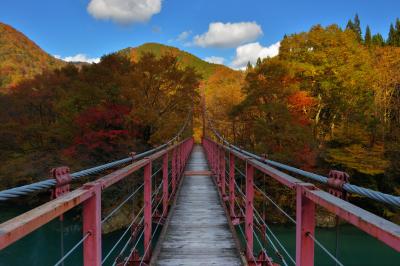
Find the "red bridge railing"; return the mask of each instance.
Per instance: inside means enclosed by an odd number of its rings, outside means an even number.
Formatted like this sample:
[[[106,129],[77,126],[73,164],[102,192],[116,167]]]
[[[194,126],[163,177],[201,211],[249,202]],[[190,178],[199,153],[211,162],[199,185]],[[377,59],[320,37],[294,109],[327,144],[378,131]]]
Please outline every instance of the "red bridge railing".
[[[254,174],[258,171],[271,177],[286,187],[295,192],[296,196],[296,215],[294,219],[269,198],[278,209],[296,225],[296,254],[294,259],[278,240],[279,249],[286,253],[287,257],[298,266],[314,266],[314,246],[318,245],[339,265],[343,265],[336,257],[329,253],[315,237],[315,223],[316,206],[320,206],[377,239],[400,253],[400,226],[373,214],[318,188],[313,184],[305,182],[274,168],[222,143],[218,143],[208,138],[203,138],[202,142],[206,152],[207,158],[217,183],[221,196],[225,201],[231,217],[232,222],[235,226],[243,223],[244,227],[246,258],[250,265],[276,265],[268,255],[264,247],[259,254],[254,255],[254,241],[262,242],[255,233],[257,228],[266,236],[265,230],[270,230],[264,219],[254,206],[254,200],[255,190],[268,197],[261,189],[254,184]],[[244,176],[246,186],[244,193],[235,182],[235,176],[238,172]],[[245,174],[236,167],[238,160],[245,164]],[[284,257],[280,255],[282,264],[288,265]],[[278,253],[278,247],[273,246],[274,250]]]
[[[152,223],[157,222],[154,218],[158,212],[158,208],[162,203],[162,211],[158,218],[167,217],[169,202],[176,191],[176,187],[182,175],[186,163],[193,146],[193,138],[189,138],[183,141],[173,144],[142,159],[138,160],[95,181],[88,183],[77,189],[69,192],[67,187],[70,180],[69,169],[59,168],[54,173],[57,180],[57,185],[54,191],[58,197],[21,215],[7,221],[0,225],[0,251],[56,218],[61,216],[72,209],[82,205],[83,237],[56,265],[60,264],[73,252],[76,247],[83,244],[83,261],[85,266],[94,266],[101,265],[111,252],[102,261],[102,222],[106,220],[131,198],[135,195],[137,191],[132,194],[107,216],[102,219],[101,214],[101,200],[103,191],[143,168],[143,183],[138,189],[143,188],[143,200],[144,204],[141,212],[143,216],[139,223],[136,223],[137,217],[135,217],[130,225],[132,229],[134,224],[138,228],[142,228],[143,242],[145,250],[141,258],[136,250],[137,244],[131,249],[128,257],[124,258],[120,262],[114,261],[114,266],[116,263],[124,265],[147,263],[150,259],[151,253],[151,243],[155,230],[152,230]],[[160,170],[162,173],[162,181],[155,192],[152,188],[152,179]],[[152,173],[152,164],[157,160],[162,160],[159,171]],[[160,201],[155,205],[159,190],[163,192]],[[129,226],[125,233],[129,232]]]

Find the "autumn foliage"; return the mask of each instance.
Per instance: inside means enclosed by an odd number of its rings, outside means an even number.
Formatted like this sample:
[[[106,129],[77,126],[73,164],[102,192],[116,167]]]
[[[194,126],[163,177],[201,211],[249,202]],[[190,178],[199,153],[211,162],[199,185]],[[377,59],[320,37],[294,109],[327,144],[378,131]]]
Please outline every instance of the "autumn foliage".
[[[103,57],[100,63],[84,66],[79,69],[73,65],[69,65],[59,70],[46,72],[31,79],[23,81],[8,94],[0,94],[0,157],[3,162],[0,168],[0,187],[11,187],[24,182],[31,182],[45,178],[50,168],[59,165],[68,165],[74,170],[126,157],[132,151],[139,152],[160,144],[173,137],[180,129],[193,106],[198,100],[199,75],[191,68],[178,67],[176,56],[166,55],[157,57],[149,53],[144,53],[138,61],[134,62],[123,56],[115,54]],[[189,126],[185,134],[192,134]]]

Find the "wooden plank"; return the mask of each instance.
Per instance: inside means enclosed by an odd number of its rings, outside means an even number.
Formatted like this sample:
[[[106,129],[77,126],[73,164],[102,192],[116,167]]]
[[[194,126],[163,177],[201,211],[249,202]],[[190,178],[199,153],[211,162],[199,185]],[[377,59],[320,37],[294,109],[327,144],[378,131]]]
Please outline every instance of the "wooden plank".
[[[232,234],[229,228],[228,221],[220,201],[217,190],[209,175],[186,175],[183,180],[182,187],[179,192],[176,203],[171,213],[167,231],[160,248],[155,265],[242,265]],[[189,162],[186,169],[187,172],[208,171],[209,170],[202,147],[196,146],[193,151]]]

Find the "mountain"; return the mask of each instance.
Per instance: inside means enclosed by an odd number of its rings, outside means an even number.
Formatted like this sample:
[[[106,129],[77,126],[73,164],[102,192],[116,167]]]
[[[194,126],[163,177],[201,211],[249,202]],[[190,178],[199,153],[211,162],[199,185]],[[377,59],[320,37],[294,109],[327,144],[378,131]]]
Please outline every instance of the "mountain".
[[[133,61],[138,60],[143,53],[150,52],[158,56],[166,54],[172,54],[178,58],[178,63],[183,67],[193,67],[198,73],[202,75],[202,83],[201,85],[205,91],[207,110],[211,113],[214,118],[223,121],[226,119],[226,114],[229,113],[232,107],[240,103],[244,99],[241,90],[244,83],[245,72],[234,70],[223,65],[210,63],[203,60],[189,53],[174,47],[156,43],[146,43],[142,45],[134,48],[128,48],[118,51],[117,53],[128,57]],[[195,121],[195,137],[201,135],[200,128],[200,121]]]
[[[157,43],[146,43],[140,46],[132,48],[128,48],[121,50],[117,53],[128,57],[134,61],[138,60],[143,53],[149,52],[155,54],[156,56],[160,56],[165,54],[169,54],[173,55],[177,57],[180,64],[184,67],[188,66],[193,67],[196,71],[202,75],[204,79],[208,79],[216,70],[218,68],[227,68],[226,66],[209,63],[189,53],[174,47],[161,44]]]
[[[44,51],[37,45],[23,34],[7,24],[0,23],[0,92],[4,92],[24,79],[33,77],[36,75],[41,73],[45,70],[50,70],[62,67],[67,64],[63,61],[55,58]]]
[[[198,73],[202,75],[202,82],[200,86],[204,88],[206,101],[207,110],[211,113],[213,118],[218,120],[222,123],[226,120],[226,116],[234,106],[240,103],[243,99],[243,95],[241,89],[244,83],[245,72],[234,70],[223,65],[210,63],[203,60],[189,53],[174,47],[156,43],[146,43],[142,45],[134,48],[128,48],[118,51],[118,54],[128,57],[133,61],[137,61],[143,53],[150,52],[157,56],[161,56],[165,54],[171,54],[177,57],[181,67],[193,67]],[[198,116],[194,123],[194,136],[198,141],[202,133],[201,132],[201,122]],[[224,131],[230,129],[221,127]]]

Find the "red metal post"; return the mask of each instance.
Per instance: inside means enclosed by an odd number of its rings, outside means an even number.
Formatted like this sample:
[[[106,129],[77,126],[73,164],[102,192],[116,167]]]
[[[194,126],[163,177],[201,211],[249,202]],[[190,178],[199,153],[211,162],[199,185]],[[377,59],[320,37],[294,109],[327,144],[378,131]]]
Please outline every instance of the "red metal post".
[[[84,188],[87,188],[93,191],[93,195],[83,203],[83,234],[85,235],[89,232],[89,236],[84,240],[83,245],[83,258],[85,266],[100,266],[102,260],[101,219],[101,183],[89,183],[84,186]]]
[[[226,169],[225,154],[224,149],[225,148],[221,147],[220,152],[220,175],[221,189],[222,197],[225,197],[226,193],[226,179],[225,181],[226,173]]]
[[[144,258],[144,261],[149,261],[151,254],[151,245],[152,223],[152,202],[151,204],[152,198],[152,181],[151,177],[152,173],[152,163],[150,159],[149,162],[145,165],[144,170],[144,247],[148,249],[148,253],[147,251]]]
[[[253,182],[254,174],[254,167],[246,161],[246,208],[245,213],[246,211],[245,222],[245,230],[247,247],[246,252],[247,258],[249,261],[253,260],[253,227],[254,229],[253,220],[253,210],[254,190],[254,186]]]
[[[183,153],[184,148],[184,144],[181,144],[180,147],[180,179],[182,176],[184,164],[184,156],[183,158],[184,151]]]
[[[176,174],[177,176],[176,169],[176,149],[174,148],[172,152],[172,163],[171,168],[172,166],[171,172],[172,178],[171,182],[172,188],[172,193],[174,193],[176,189]]]
[[[177,158],[176,156],[177,165],[176,170],[177,168],[177,180],[179,180],[181,173],[181,148],[180,144],[177,148],[176,154]]]
[[[314,236],[315,226],[315,203],[306,197],[304,195],[304,188],[309,188],[313,189],[314,185],[307,183],[301,183],[296,185],[296,266],[314,266],[314,242],[312,238],[308,236],[308,232]]]
[[[164,153],[166,154],[163,157],[163,216],[166,216],[168,211],[168,207],[169,189],[168,170],[168,153]]]
[[[217,144],[216,147],[216,170],[217,182],[218,186],[221,186],[220,168],[220,163],[221,165],[220,161],[221,157],[220,159],[220,149]]]
[[[235,159],[233,154],[231,153],[229,153],[229,195],[230,209],[230,213],[231,217],[235,217]]]

